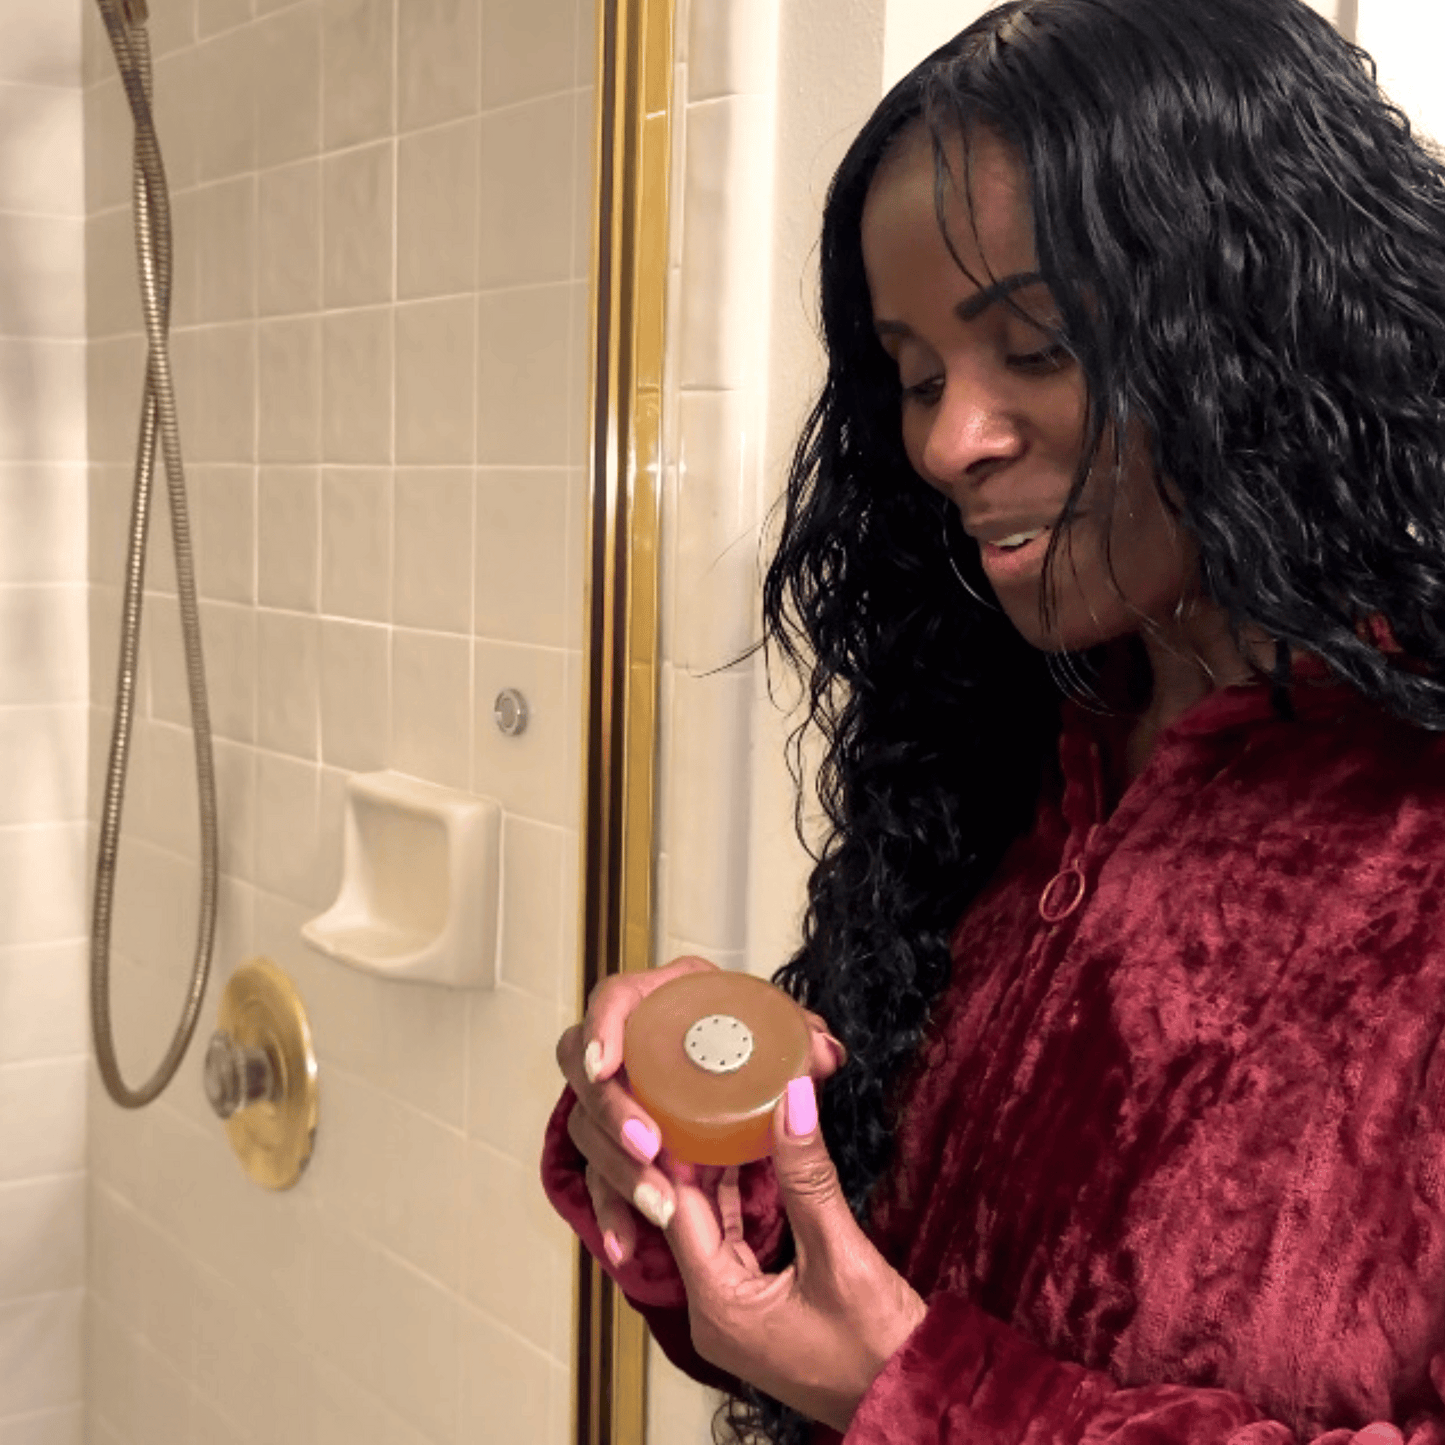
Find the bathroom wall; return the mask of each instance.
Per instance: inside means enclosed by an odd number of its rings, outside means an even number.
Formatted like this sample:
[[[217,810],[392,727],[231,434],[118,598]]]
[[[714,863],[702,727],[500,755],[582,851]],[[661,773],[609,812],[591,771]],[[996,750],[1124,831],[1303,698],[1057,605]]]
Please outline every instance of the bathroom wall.
[[[881,93],[883,0],[691,0],[680,8],[674,113],[677,132],[667,387],[658,959],[694,952],[725,966],[770,976],[797,945],[807,861],[793,834],[792,788],[783,762],[788,716],[770,697],[763,659],[748,653],[760,636],[759,592],[767,518],[819,374],[811,261],[823,193],[842,150]],[[704,1445],[719,1397],[684,1378],[654,1346],[650,1351],[649,1440]],[[777,698],[786,705],[792,690],[776,671]]]
[[[86,532],[84,374],[84,228],[79,8],[49,0],[8,0],[0,10],[0,1440],[7,1445],[78,1445],[81,1435],[86,1050],[85,1007]]]
[[[742,300],[745,284],[761,295],[766,287],[777,0],[679,0],[675,7],[667,341],[664,377],[662,578],[656,963],[693,953],[729,968],[771,972],[749,955],[747,933],[748,714],[754,682],[752,662],[737,662],[755,634],[757,613],[758,414],[764,378],[765,317]],[[721,1397],[679,1373],[654,1344],[648,1343],[648,1437],[650,1441],[711,1442],[710,1420]]]
[[[1445,44],[1445,15],[1438,7],[1415,0],[1338,0],[1342,7],[1348,6],[1357,17],[1357,40],[1377,61],[1381,86],[1409,115],[1414,125],[1437,142],[1445,143],[1445,95],[1440,84],[1438,59]]]
[[[997,0],[969,0],[965,3],[941,3],[937,0],[887,0],[884,27],[883,91],[887,90],[923,59],[994,6]]]
[[[423,1445],[568,1437],[572,1243],[541,1197],[535,1165],[543,1123],[560,1088],[552,1048],[575,1009],[581,602],[594,48],[589,0],[150,0],[156,94],[178,238],[173,344],[216,740],[223,880],[214,976],[197,1043],[213,1028],[219,986],[242,959],[260,952],[289,971],[309,1007],[320,1066],[321,1110],[314,1160],[294,1190],[270,1194],[244,1176],[201,1095],[199,1045],[159,1104],[132,1115],[91,1089],[87,1419],[92,1445]],[[505,807],[501,980],[493,993],[389,983],[312,954],[297,931],[335,896],[344,787],[350,774],[388,768],[499,798]],[[195,790],[167,523],[159,516],[148,577],[142,694],[120,871],[114,1007],[122,1061],[132,1083],[154,1068],[182,1004],[197,914]],[[128,119],[89,2],[85,14],[92,810],[107,745],[127,496],[143,359],[130,251]],[[494,728],[491,700],[508,685],[526,694],[532,721],[516,739]]]
[[[949,0],[887,0],[886,10],[883,84],[885,91],[934,50],[993,7],[1000,0],[965,0],[964,4]],[[1408,20],[1429,25],[1440,23],[1424,17],[1419,0],[1305,0],[1317,11],[1333,22],[1339,23],[1341,3],[1353,15],[1357,7],[1389,6]],[[1395,27],[1408,30],[1411,24],[1401,25]]]

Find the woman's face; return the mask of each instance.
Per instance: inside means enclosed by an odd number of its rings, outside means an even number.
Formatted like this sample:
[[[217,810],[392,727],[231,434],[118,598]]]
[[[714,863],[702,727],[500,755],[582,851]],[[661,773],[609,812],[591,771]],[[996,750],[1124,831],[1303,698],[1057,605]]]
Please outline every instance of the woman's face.
[[[1039,583],[1045,551],[1080,462],[1086,413],[1085,379],[1078,365],[1057,342],[1059,315],[1047,286],[1038,277],[1027,178],[1012,150],[986,130],[971,134],[967,192],[948,191],[944,215],[961,270],[938,227],[933,153],[926,130],[917,125],[905,133],[878,171],[864,208],[862,242],[875,322],[883,347],[897,361],[902,387],[902,432],[914,470],[958,508],[964,528],[980,545],[982,565],[1001,605],[1020,632],[1038,648],[1079,650],[1141,629],[1141,614],[1177,631],[1176,610],[1198,576],[1194,548],[1157,495],[1144,437],[1130,433],[1117,486],[1113,451],[1104,446],[1080,500],[1080,511],[1061,538],[1056,564],[1057,602],[1052,629],[1045,629]],[[949,155],[954,178],[965,176],[961,142]]]

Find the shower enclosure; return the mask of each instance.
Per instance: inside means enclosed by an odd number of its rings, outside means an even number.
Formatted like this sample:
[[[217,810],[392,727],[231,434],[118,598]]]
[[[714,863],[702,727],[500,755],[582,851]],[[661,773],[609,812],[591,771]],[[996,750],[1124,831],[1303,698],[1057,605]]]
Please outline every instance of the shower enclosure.
[[[706,1399],[689,1400],[542,1200],[535,1167],[542,1128],[560,1086],[552,1051],[593,971],[692,950],[766,975],[787,955],[801,892],[780,738],[756,661],[728,668],[755,640],[759,524],[816,375],[806,281],[815,209],[832,159],[879,92],[885,0],[859,0],[841,27],[834,0],[322,0],[150,0],[156,102],[176,224],[172,340],[215,746],[220,865],[214,975],[199,1029],[210,1032],[220,986],[244,958],[267,955],[299,986],[316,1037],[322,1099],[314,1156],[296,1188],[265,1192],[242,1174],[202,1093],[198,1047],[156,1104],[131,1112],[108,1102],[86,1054],[85,971],[88,887],[116,673],[122,570],[145,349],[134,274],[129,116],[92,0],[8,0],[0,24],[0,1144],[0,1436],[34,1445],[291,1445],[642,1439],[645,1365],[655,1439],[705,1439]],[[312,953],[299,930],[335,898],[346,779],[384,768],[498,799],[504,809],[501,979],[491,992],[393,984]],[[163,1053],[183,1000],[197,925],[198,801],[165,509],[153,517],[135,731],[116,889],[112,1005],[122,1071],[143,1079]],[[499,730],[492,703],[507,688],[526,698],[526,730]]]
[[[4,1433],[29,1441],[428,1441],[573,1438],[574,1242],[540,1199],[535,1155],[558,1084],[552,1045],[578,1009],[588,699],[610,675],[588,667],[587,550],[598,447],[609,448],[613,546],[626,555],[627,463],[617,472],[618,418],[599,442],[593,424],[599,46],[616,20],[589,0],[198,0],[152,0],[155,95],[175,219],[172,343],[215,741],[220,848],[216,973],[200,1028],[210,1031],[219,985],[243,958],[269,955],[295,980],[309,1008],[321,1062],[322,1111],[314,1158],[295,1189],[263,1192],[240,1172],[201,1092],[197,1048],[159,1101],[135,1112],[111,1105],[88,1069],[83,1002],[86,873],[105,759],[144,346],[134,273],[129,116],[93,5],[26,0],[0,21],[5,114],[1,167],[4,558],[0,677],[4,1129]],[[298,929],[334,897],[345,779],[384,767],[500,800],[505,874],[499,986],[473,993],[364,977],[307,950]],[[112,1012],[125,1077],[149,1075],[180,1012],[197,924],[197,813],[190,722],[164,508],[153,516],[133,745],[115,899]],[[527,699],[525,731],[499,730],[492,701],[507,688]],[[616,367],[600,381],[626,407]]]

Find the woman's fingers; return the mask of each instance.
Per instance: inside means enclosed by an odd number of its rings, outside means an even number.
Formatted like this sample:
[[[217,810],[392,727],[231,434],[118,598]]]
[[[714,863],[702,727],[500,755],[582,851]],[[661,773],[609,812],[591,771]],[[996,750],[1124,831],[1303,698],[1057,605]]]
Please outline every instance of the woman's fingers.
[[[623,1029],[628,1016],[641,1000],[658,987],[683,974],[716,968],[705,960],[691,957],[677,960],[665,968],[607,978],[593,992],[583,1022],[564,1031],[556,1047],[557,1063],[578,1101],[568,1129],[579,1150],[600,1170],[602,1178],[626,1198],[633,1198],[639,1184],[645,1190],[637,1207],[664,1228],[673,1204],[671,1188],[660,1171],[640,1172],[655,1159],[661,1145],[661,1132],[615,1075],[621,1062]]]
[[[594,1084],[587,1081],[582,1060],[581,1025],[574,1025],[563,1034],[557,1046],[557,1059],[564,1076],[579,1098],[572,1117],[585,1116],[641,1164],[652,1163],[661,1145],[661,1132],[619,1081],[610,1079]]]
[[[621,1065],[624,1029],[627,1018],[647,994],[687,973],[716,970],[716,966],[705,959],[690,956],[680,958],[661,968],[611,976],[592,992],[582,1024],[581,1051],[583,1072],[589,1084],[610,1080]]]
[[[571,1025],[559,1038],[555,1052],[558,1065],[566,1081],[582,1101],[594,1091],[594,1080],[589,1077],[586,1056],[586,1039],[584,1033],[584,1023]]]
[[[589,1173],[610,1190],[619,1203],[627,1202],[660,1228],[667,1228],[675,1205],[675,1196],[669,1181],[659,1168],[640,1163],[582,1108],[573,1109],[568,1122],[568,1132],[577,1148],[589,1160]],[[594,1192],[593,1201],[596,1210],[599,1196]],[[604,1196],[604,1204],[612,1202]]]
[[[727,1166],[718,1182],[716,1196],[724,1240],[741,1243],[744,1237],[743,1218],[740,1191],[738,1181],[739,1175],[737,1166]]]
[[[804,1009],[812,1035],[809,1068],[809,1072],[815,1080],[821,1081],[829,1077],[846,1063],[848,1056],[847,1049],[829,1030],[826,1022],[820,1015]]]
[[[603,1180],[595,1167],[589,1164],[585,1177],[596,1220],[602,1233],[604,1249],[614,1266],[619,1267],[634,1255],[636,1246],[636,1230],[633,1214],[626,1202]]]

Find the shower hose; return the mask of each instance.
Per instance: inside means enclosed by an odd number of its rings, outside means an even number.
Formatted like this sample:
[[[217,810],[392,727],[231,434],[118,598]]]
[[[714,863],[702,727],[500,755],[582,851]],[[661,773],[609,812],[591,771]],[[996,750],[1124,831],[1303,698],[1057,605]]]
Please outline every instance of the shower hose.
[[[218,866],[214,766],[180,444],[168,344],[172,273],[171,216],[163,166],[151,108],[152,77],[144,0],[97,0],[134,121],[133,203],[143,316],[148,353],[134,476],[113,725],[100,822],[91,933],[90,976],[92,1026],[97,1064],[108,1095],[122,1107],[139,1108],[153,1101],[174,1077],[194,1032],[207,982],[215,932]],[[148,527],[158,443],[165,467],[175,560],[175,570],[196,762],[200,824],[200,902],[196,951],[183,1011],[170,1045],[152,1077],[135,1089],[125,1083],[117,1061],[110,1007],[110,942],[121,820],[135,700]]]

